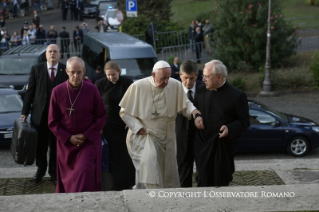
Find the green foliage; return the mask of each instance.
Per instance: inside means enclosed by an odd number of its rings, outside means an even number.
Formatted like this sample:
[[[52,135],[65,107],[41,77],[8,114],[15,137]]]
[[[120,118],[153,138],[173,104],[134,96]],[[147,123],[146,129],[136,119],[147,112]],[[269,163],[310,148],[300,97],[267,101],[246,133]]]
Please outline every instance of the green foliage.
[[[237,77],[231,81],[230,82],[231,84],[241,90],[245,90],[244,89],[246,85],[246,81],[243,80],[241,76]]]
[[[180,30],[181,28],[177,26],[175,22],[170,21],[171,14],[170,9],[170,1],[146,0],[148,1],[138,1],[138,17],[132,18],[126,16],[126,0],[118,0],[119,4],[119,9],[123,12],[124,20],[121,25],[122,27],[122,32],[132,35],[140,34],[144,34],[148,27],[152,22],[157,26],[158,32]]]
[[[272,70],[270,76],[273,90],[294,89],[302,87],[312,87],[313,83],[313,80],[312,75],[308,68],[304,67],[297,67],[292,69],[284,70]],[[259,79],[260,83],[261,87],[262,86],[264,78],[264,74],[262,74]]]
[[[174,55],[170,55],[168,58],[167,62],[171,65],[173,65],[175,56]]]
[[[318,5],[317,6],[319,5],[319,0],[307,0],[304,2],[308,5],[312,5],[311,3],[313,2],[313,5]]]
[[[216,50],[216,58],[221,60],[228,66],[230,70],[235,70],[242,69],[245,63],[246,69],[249,65],[250,70],[257,69],[265,64],[266,53],[267,33],[268,5],[268,0],[216,0],[217,4],[211,17],[215,30],[213,34]],[[270,49],[271,65],[274,66],[279,63],[283,59],[295,54],[295,50],[298,44],[296,30],[287,23],[283,18],[281,9],[280,0],[272,0],[271,23],[271,47]]]
[[[312,71],[313,77],[314,82],[315,86],[319,86],[319,52],[316,50],[312,57],[312,60],[310,66],[310,70]]]

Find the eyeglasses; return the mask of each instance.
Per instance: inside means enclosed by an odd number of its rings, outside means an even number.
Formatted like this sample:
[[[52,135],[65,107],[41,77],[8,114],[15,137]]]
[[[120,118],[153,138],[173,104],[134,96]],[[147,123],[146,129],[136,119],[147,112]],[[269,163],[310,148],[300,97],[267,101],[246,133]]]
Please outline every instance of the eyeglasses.
[[[209,76],[202,75],[202,78],[206,80],[208,80],[213,76],[218,74],[213,74]]]

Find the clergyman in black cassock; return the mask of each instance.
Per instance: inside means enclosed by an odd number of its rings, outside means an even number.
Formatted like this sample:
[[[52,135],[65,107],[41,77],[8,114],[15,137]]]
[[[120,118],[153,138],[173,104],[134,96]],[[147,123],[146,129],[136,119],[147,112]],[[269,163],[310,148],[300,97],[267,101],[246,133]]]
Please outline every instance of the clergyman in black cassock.
[[[131,79],[119,76],[121,71],[117,63],[113,61],[109,61],[104,68],[106,75],[107,76],[94,82],[101,94],[106,110],[107,116],[105,125],[102,131],[103,136],[106,138],[109,148],[109,163],[110,171],[102,173],[101,185],[103,191],[116,191],[128,189],[135,185],[135,169],[131,158],[129,155],[126,144],[126,138],[128,130],[124,127],[126,126],[119,114],[120,108],[119,103],[124,95],[129,86],[134,82]]]
[[[204,65],[203,80],[206,83],[197,88],[198,92],[195,102],[195,106],[201,111],[201,116],[195,116],[195,124],[198,128],[199,123],[203,124],[204,129],[197,130],[194,145],[196,167],[198,172],[198,187],[221,186],[228,186],[233,179],[232,175],[235,171],[234,160],[236,146],[238,141],[242,134],[250,125],[248,104],[246,94],[230,84],[226,81],[227,73],[227,69],[221,61],[214,60]]]
[[[176,118],[175,128],[176,132],[177,154],[177,159],[179,176],[181,187],[192,187],[192,182],[194,159],[194,141],[196,130],[193,118],[189,120],[181,114],[178,114]],[[197,87],[205,83],[197,80],[198,71],[197,64],[189,60],[185,60],[180,66],[180,78],[182,82],[184,90],[189,100],[193,103],[197,96]]]

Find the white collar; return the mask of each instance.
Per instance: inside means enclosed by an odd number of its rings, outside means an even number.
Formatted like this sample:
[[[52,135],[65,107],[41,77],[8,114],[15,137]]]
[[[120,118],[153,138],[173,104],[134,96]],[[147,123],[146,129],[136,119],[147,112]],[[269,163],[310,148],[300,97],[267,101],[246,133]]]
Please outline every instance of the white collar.
[[[184,91],[186,94],[187,94],[190,89],[192,91],[192,94],[194,94],[196,90],[196,80],[194,85],[191,89],[186,88],[182,83]]]
[[[55,66],[51,66],[47,61],[47,67],[48,71],[51,67],[54,67],[55,70],[58,70],[58,62]]]

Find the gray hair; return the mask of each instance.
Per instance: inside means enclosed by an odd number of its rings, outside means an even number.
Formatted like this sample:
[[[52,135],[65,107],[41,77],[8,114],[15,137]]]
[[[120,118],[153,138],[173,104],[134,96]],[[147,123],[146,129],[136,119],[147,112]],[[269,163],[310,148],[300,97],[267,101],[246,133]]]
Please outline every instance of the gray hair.
[[[213,60],[205,64],[205,67],[209,65],[213,65],[212,68],[212,74],[220,74],[222,75],[224,79],[226,79],[228,74],[227,72],[227,68],[226,67],[221,61],[217,60]]]
[[[74,60],[78,61],[79,63],[80,61],[83,68],[84,70],[85,68],[85,64],[83,60],[81,58],[74,56],[75,57],[71,57],[67,60],[66,65],[67,70],[68,68],[69,67],[71,62]]]
[[[197,63],[194,62],[190,60],[185,60],[180,66],[180,73],[184,73],[189,74],[195,73],[198,74],[198,68]]]

